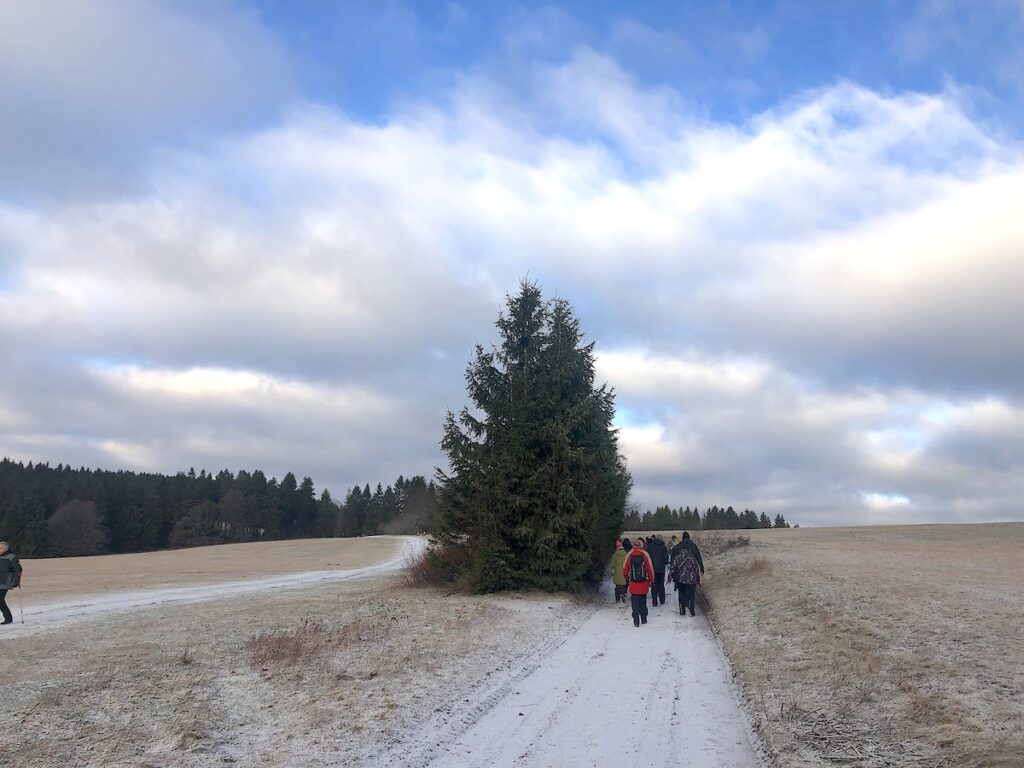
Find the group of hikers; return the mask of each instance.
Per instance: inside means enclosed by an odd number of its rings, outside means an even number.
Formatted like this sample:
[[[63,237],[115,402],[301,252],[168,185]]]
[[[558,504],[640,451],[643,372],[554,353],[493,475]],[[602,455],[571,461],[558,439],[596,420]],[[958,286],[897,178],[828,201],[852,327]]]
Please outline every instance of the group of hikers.
[[[615,587],[615,601],[625,603],[629,593],[634,627],[648,623],[647,594],[652,594],[652,606],[664,605],[666,600],[665,583],[671,580],[678,597],[680,615],[685,616],[687,609],[694,617],[696,589],[705,570],[701,552],[687,531],[678,540],[674,534],[667,545],[659,534],[631,541],[627,537],[616,541],[616,549],[612,561],[612,576]]]
[[[13,623],[13,616],[6,602],[6,595],[9,590],[20,586],[22,569],[17,557],[13,554],[8,543],[0,540],[0,613],[4,617],[0,625],[5,625]]]

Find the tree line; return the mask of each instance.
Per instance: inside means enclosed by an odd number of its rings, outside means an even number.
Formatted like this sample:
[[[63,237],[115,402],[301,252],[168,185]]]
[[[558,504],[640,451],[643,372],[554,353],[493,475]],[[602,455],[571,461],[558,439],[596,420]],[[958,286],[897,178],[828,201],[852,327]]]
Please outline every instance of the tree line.
[[[635,531],[694,530],[719,530],[785,528],[791,527],[780,512],[773,520],[764,512],[759,514],[746,508],[742,513],[736,512],[732,506],[725,508],[714,506],[707,508],[702,514],[696,507],[674,508],[665,505],[642,514],[634,508],[625,515],[624,530]]]
[[[173,475],[102,470],[17,462],[6,458],[0,461],[0,540],[11,541],[23,557],[38,557],[133,552],[211,544],[316,537],[354,536],[429,530],[437,504],[437,487],[422,476],[400,477],[391,485],[353,487],[339,504],[326,489],[318,497],[309,476],[299,481],[291,471],[279,481],[258,470],[210,473],[193,469]]]

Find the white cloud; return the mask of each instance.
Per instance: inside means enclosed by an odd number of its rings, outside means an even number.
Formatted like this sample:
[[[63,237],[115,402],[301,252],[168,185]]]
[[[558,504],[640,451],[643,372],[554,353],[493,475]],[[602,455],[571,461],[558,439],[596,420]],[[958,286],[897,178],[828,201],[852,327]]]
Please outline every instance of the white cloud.
[[[871,509],[877,511],[887,511],[902,508],[910,505],[910,499],[899,494],[889,494],[874,492],[862,492],[861,497],[865,504]]]
[[[299,107],[274,128],[227,139],[209,151],[163,152],[146,194],[42,209],[0,206],[0,242],[9,255],[0,274],[0,344],[14,363],[0,393],[61,452],[65,434],[88,434],[74,454],[161,466],[282,464],[282,455],[334,487],[431,469],[444,409],[464,403],[462,368],[475,340],[488,340],[504,292],[527,272],[578,306],[588,335],[599,342],[598,372],[615,386],[632,419],[621,432],[642,503],[730,503],[800,514],[812,522],[864,520],[866,492],[914,499],[892,513],[937,518],[1019,516],[1018,398],[1024,367],[1015,300],[1024,287],[1024,231],[1014,203],[1024,197],[1024,162],[1018,147],[1000,144],[967,118],[952,94],[878,94],[845,82],[803,95],[742,125],[715,124],[694,115],[670,91],[644,89],[608,59],[582,50],[562,67],[537,67],[528,93],[516,93],[481,76],[467,77],[444,105],[417,104],[382,125],[364,125],[323,107]],[[31,458],[62,459],[23,439],[30,429],[19,423],[1,436]],[[39,372],[60,373],[53,392],[32,388]],[[100,405],[126,408],[137,421],[104,418]],[[999,451],[981,452],[978,435],[1000,434]]]

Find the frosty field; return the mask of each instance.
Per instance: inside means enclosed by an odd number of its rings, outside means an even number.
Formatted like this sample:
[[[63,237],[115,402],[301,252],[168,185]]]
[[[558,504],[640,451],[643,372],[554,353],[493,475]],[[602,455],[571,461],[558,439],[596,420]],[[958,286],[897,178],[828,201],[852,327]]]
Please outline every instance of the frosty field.
[[[567,747],[575,765],[605,766],[629,754],[651,765],[671,764],[673,754],[686,745],[695,766],[757,765],[726,667],[704,620],[683,620],[668,607],[653,610],[649,626],[636,631],[624,609],[603,596],[585,598],[543,595],[464,596],[404,587],[392,576],[364,566],[346,571],[359,577],[238,593],[130,606],[111,617],[97,611],[34,628],[30,623],[0,637],[0,667],[8,705],[0,714],[0,761],[11,766],[321,766],[352,765],[453,766],[488,765],[563,766]],[[332,562],[364,562],[351,555],[368,541],[336,541]],[[698,731],[688,727],[702,712],[718,713]],[[273,584],[261,563],[255,584]],[[286,542],[281,547],[292,557],[303,542]],[[384,548],[386,564],[396,551],[394,540]],[[94,597],[74,595],[74,602],[95,605]],[[244,569],[223,564],[234,578]],[[265,545],[262,557],[272,557],[273,546]]]
[[[745,699],[764,740],[783,766],[946,766],[990,768],[1024,765],[1024,524],[993,524],[779,530],[753,531],[751,546],[732,549],[714,559],[706,586],[720,638],[741,678]]]
[[[113,586],[118,558],[27,562],[27,584],[49,584],[49,602],[35,601],[25,622],[0,635],[0,666],[6,705],[0,713],[0,766],[270,766],[520,766],[691,766],[1021,766],[1022,762],[1022,617],[1024,525],[754,531],[751,544],[707,559],[706,591],[714,621],[679,617],[670,603],[651,611],[650,625],[635,630],[624,607],[613,604],[608,593],[586,597],[527,595],[470,596],[403,587],[395,572],[409,539],[312,540],[217,548],[126,557],[132,568],[107,594],[89,596],[81,585],[62,588],[53,566],[105,574]],[[70,603],[92,607],[81,614],[48,621],[46,611]],[[164,596],[141,604],[121,598],[134,592]],[[101,599],[118,599],[117,613],[108,614]],[[191,573],[182,587],[171,586],[182,569]]]

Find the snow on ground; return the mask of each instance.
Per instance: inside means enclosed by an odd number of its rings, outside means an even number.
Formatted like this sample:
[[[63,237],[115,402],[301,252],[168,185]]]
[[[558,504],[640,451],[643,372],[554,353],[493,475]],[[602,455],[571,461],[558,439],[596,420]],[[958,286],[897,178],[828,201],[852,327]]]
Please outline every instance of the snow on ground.
[[[31,605],[24,611],[17,610],[15,625],[10,625],[0,636],[0,640],[26,635],[76,622],[149,608],[199,602],[273,590],[285,590],[383,575],[397,571],[409,557],[425,548],[427,544],[425,539],[405,536],[400,555],[376,564],[359,568],[309,571],[274,575],[256,578],[182,587],[124,591],[104,594],[77,596],[72,600]],[[16,610],[17,590],[9,593],[8,603]]]
[[[602,605],[570,635],[555,637],[539,648],[542,658],[526,659],[478,693],[452,722],[449,714],[430,722],[382,764],[436,768],[586,766],[634,765],[748,768],[759,765],[749,734],[747,720],[738,705],[727,664],[704,616],[682,617],[671,599],[669,605],[652,608],[648,625],[634,628],[627,607],[613,604]]]
[[[649,625],[634,629],[627,609],[606,595],[593,599],[532,593],[476,596],[402,587],[391,577],[408,553],[425,544],[411,538],[402,557],[366,567],[106,595],[48,607],[0,635],[11,640],[0,656],[0,679],[4,679],[8,707],[0,713],[0,753],[21,765],[159,765],[165,768],[206,768],[227,763],[264,768],[308,768],[347,765],[459,768],[471,766],[677,766],[751,768],[759,764],[730,679],[729,667],[703,615],[682,618],[673,604],[651,609]],[[291,649],[270,660],[255,660],[249,642],[262,637]]]

